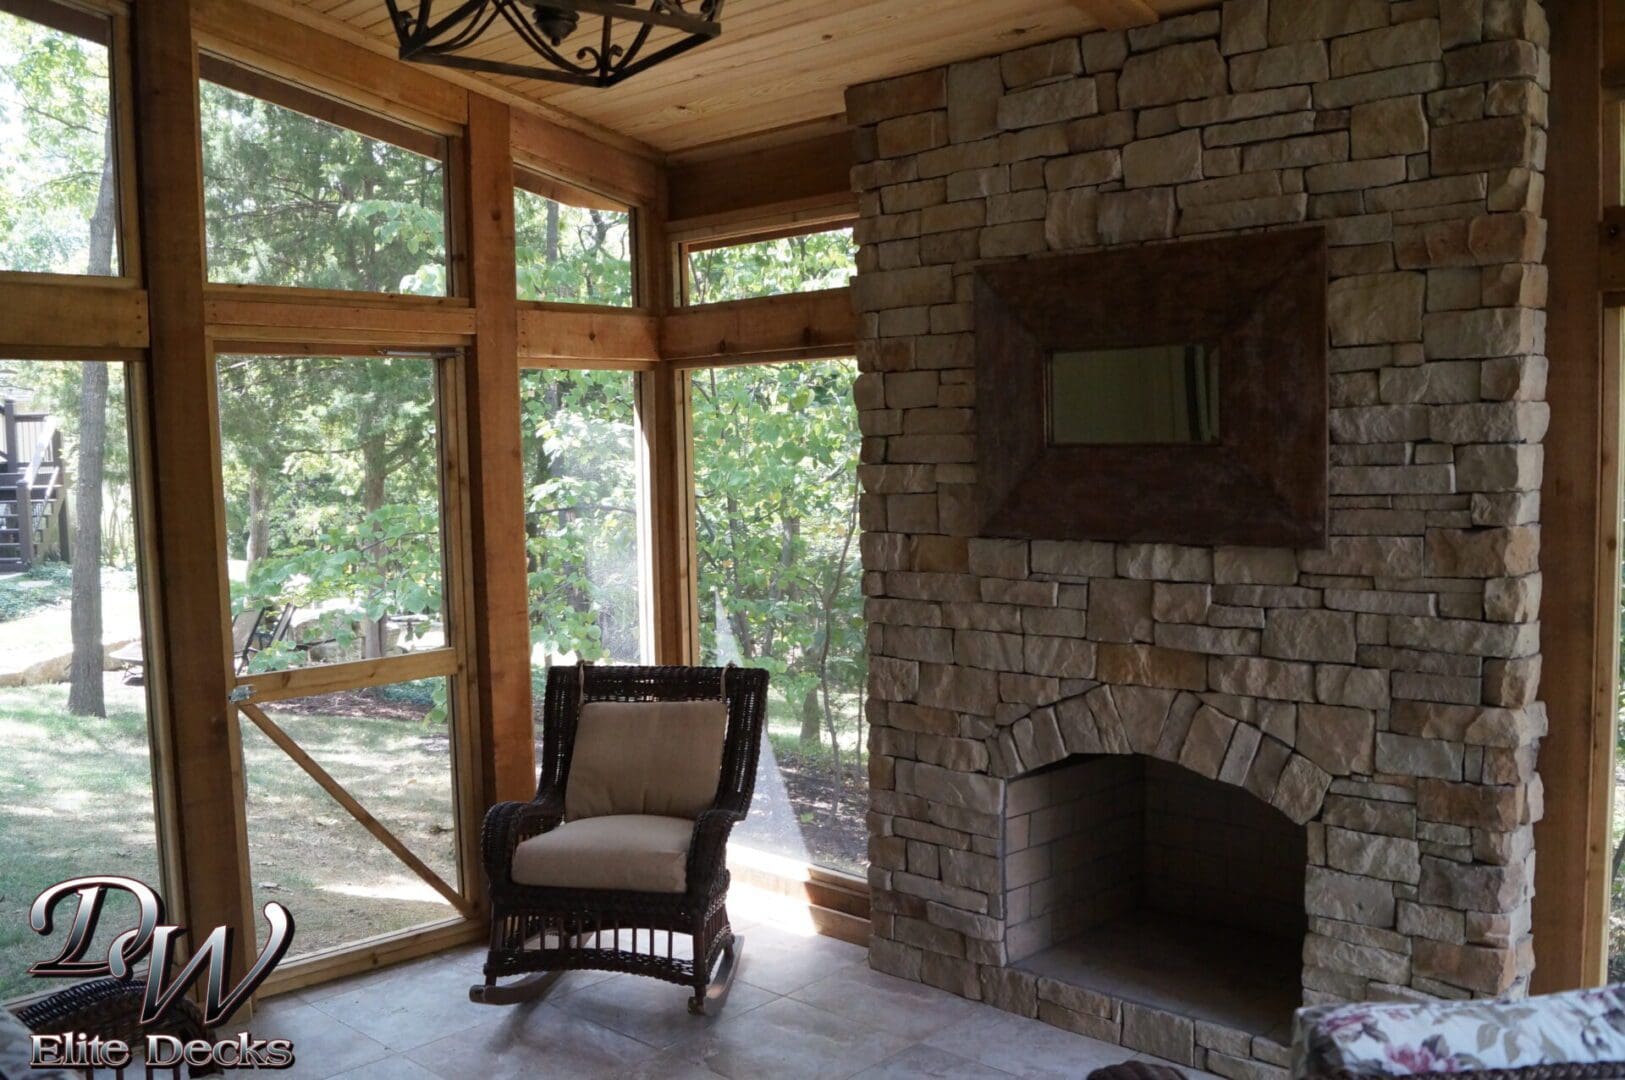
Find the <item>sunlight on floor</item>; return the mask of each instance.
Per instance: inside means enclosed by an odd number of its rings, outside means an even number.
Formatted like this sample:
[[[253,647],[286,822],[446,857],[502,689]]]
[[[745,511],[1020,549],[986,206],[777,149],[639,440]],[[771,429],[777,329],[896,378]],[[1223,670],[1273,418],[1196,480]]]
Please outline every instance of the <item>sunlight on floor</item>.
[[[729,889],[728,906],[731,920],[736,924],[766,923],[779,930],[802,937],[815,937],[818,932],[807,910],[806,902],[746,885],[735,883]]]

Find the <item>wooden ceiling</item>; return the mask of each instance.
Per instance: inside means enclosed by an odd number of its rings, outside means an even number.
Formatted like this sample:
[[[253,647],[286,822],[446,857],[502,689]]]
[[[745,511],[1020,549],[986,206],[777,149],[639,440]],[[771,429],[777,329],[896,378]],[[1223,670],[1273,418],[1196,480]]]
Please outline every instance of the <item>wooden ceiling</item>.
[[[479,77],[511,93],[549,106],[664,153],[679,156],[703,155],[708,146],[821,121],[834,123],[843,111],[845,87],[956,60],[1005,51],[1102,26],[1123,26],[1210,5],[1214,0],[729,0],[725,7],[720,38],[644,72],[613,88],[588,88],[496,75]],[[384,0],[257,0],[345,37],[394,53],[395,41]],[[501,20],[480,44],[479,55],[522,63],[531,54]]]

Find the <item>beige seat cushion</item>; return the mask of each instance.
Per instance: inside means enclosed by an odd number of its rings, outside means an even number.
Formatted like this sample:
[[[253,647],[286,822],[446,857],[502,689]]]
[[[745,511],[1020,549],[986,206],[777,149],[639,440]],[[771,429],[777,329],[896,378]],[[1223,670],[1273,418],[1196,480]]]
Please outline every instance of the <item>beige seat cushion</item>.
[[[718,788],[727,723],[727,704],[721,700],[678,702],[588,702],[582,708],[566,783],[565,818],[570,821],[608,815],[652,815],[693,819],[713,805]]]
[[[523,841],[515,849],[511,871],[514,882],[527,885],[569,888],[627,890],[678,894],[686,889],[686,861],[694,827],[692,820],[654,815],[612,815],[567,822],[549,832]]]

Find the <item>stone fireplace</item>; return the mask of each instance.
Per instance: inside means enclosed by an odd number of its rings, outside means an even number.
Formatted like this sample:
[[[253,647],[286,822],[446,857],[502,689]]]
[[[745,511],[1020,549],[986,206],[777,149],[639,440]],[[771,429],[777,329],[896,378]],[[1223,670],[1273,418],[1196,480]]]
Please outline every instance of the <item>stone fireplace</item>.
[[[862,517],[871,675],[871,962],[875,968],[1240,1080],[1285,1077],[1285,1012],[1302,1003],[1524,993],[1531,970],[1532,824],[1540,817],[1539,493],[1545,423],[1543,157],[1548,61],[1545,16],[1535,0],[1229,0],[1221,6],[1133,30],[1091,33],[851,89],[847,105],[858,146],[860,366]],[[986,530],[978,498],[975,273],[990,262],[1307,225],[1324,229],[1327,247],[1328,540],[1303,548],[1089,538],[1015,539]]]
[[[1133,755],[1076,756],[1017,778],[1008,784],[1003,839],[1006,955],[1011,966],[1101,996],[1155,1004],[1249,1033],[1287,1040],[1307,922],[1302,901],[1307,857],[1306,830],[1251,793],[1158,758]]]

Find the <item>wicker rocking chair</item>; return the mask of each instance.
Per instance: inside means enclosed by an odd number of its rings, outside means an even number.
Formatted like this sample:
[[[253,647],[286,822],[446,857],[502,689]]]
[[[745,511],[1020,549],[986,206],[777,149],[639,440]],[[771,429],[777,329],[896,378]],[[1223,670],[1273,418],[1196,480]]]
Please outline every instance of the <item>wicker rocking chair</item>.
[[[534,801],[498,803],[486,815],[481,842],[492,902],[492,929],[484,983],[469,990],[475,1003],[506,1004],[540,999],[568,970],[593,969],[638,974],[692,987],[691,1013],[721,1008],[736,974],[744,940],[731,929],[725,903],[730,877],[724,860],[731,827],[745,816],[752,797],[764,720],[767,672],[737,668],[560,666],[549,671],[544,705],[541,773]],[[673,935],[689,935],[693,948],[686,958],[674,948]],[[524,976],[514,983],[498,985],[507,976]]]

